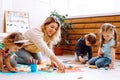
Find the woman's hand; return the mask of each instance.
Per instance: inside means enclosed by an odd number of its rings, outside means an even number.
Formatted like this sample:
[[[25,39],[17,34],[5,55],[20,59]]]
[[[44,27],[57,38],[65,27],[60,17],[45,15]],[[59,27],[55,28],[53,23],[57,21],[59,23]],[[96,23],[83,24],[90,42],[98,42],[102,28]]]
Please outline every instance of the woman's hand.
[[[67,67],[63,66],[65,65],[61,63],[57,64],[56,62],[52,61],[51,62],[51,67],[57,67],[58,68],[57,72],[61,73],[65,72],[65,68]]]
[[[51,61],[51,67],[57,67],[57,64],[53,61]]]
[[[61,62],[59,62],[58,64],[57,62],[58,72],[62,73],[66,71],[65,70],[66,66]]]
[[[50,60],[54,62],[55,62],[55,64],[59,71],[60,70],[62,72],[64,72],[66,67],[57,57],[56,55],[55,57],[54,53],[52,56],[51,54]]]

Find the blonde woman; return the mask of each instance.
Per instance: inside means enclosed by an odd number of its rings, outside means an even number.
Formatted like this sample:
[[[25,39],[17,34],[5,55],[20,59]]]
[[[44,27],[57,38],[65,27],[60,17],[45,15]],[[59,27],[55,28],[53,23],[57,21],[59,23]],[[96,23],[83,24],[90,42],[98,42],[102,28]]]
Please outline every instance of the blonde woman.
[[[61,35],[60,30],[60,26],[61,26],[59,21],[57,21],[59,20],[53,17],[48,17],[41,26],[36,27],[31,29],[24,33],[25,40],[26,39],[30,41],[28,42],[24,45],[22,49],[21,49],[16,53],[18,57],[17,60],[18,63],[26,64],[30,64],[30,59],[32,58],[37,59],[39,63],[41,62],[41,58],[40,53],[44,54],[48,57],[50,58],[51,62],[54,62],[58,68],[59,69],[64,70],[65,66],[64,65],[55,55],[52,48],[54,44],[55,44],[60,41]]]

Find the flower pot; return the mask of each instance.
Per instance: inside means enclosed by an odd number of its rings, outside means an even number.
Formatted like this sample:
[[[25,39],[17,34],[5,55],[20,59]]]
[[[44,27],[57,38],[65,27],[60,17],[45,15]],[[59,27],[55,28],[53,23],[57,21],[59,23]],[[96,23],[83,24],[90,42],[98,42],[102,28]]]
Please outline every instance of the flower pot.
[[[62,47],[54,47],[54,51],[55,55],[59,55],[59,56],[63,55],[63,51]]]

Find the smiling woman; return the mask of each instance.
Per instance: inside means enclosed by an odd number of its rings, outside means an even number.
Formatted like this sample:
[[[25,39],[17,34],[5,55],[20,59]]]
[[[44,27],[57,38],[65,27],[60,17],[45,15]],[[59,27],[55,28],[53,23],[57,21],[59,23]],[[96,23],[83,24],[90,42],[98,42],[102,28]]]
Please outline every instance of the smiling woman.
[[[58,27],[58,26],[59,25],[54,22],[48,25],[45,25],[49,27],[46,27],[46,31],[49,37],[50,36],[55,35],[53,34],[57,31]]]
[[[52,17],[48,17],[41,26],[33,28],[24,33],[25,40],[26,39],[30,41],[28,42],[24,45],[22,49],[20,49],[16,54],[19,56],[16,59],[18,63],[27,64],[31,64],[31,59],[35,59],[38,60],[38,64],[42,63],[41,62],[41,55],[40,55],[41,53],[47,55],[45,56],[49,57],[52,63],[56,64],[56,67],[57,65],[59,69],[63,70],[65,67],[61,62],[55,55],[52,48],[53,45],[60,41],[60,36],[61,38],[60,31],[60,25],[59,20],[55,19],[57,18]]]

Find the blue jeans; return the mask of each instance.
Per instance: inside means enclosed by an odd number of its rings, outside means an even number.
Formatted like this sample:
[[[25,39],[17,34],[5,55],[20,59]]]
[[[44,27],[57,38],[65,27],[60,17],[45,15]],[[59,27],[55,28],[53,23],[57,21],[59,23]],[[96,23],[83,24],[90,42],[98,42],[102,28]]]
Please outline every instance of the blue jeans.
[[[96,56],[98,57],[95,57],[89,60],[89,64],[91,65],[95,65],[99,68],[104,67],[108,67],[111,62],[111,59],[110,59],[106,57],[102,57]]]
[[[42,60],[42,54],[40,53],[31,53],[22,48],[17,52],[16,53],[17,57],[15,59],[11,59],[11,61],[12,65],[16,65],[16,63],[23,64],[32,64],[30,62],[30,58],[37,59],[40,63]],[[16,61],[16,62],[15,63],[15,61]]]

